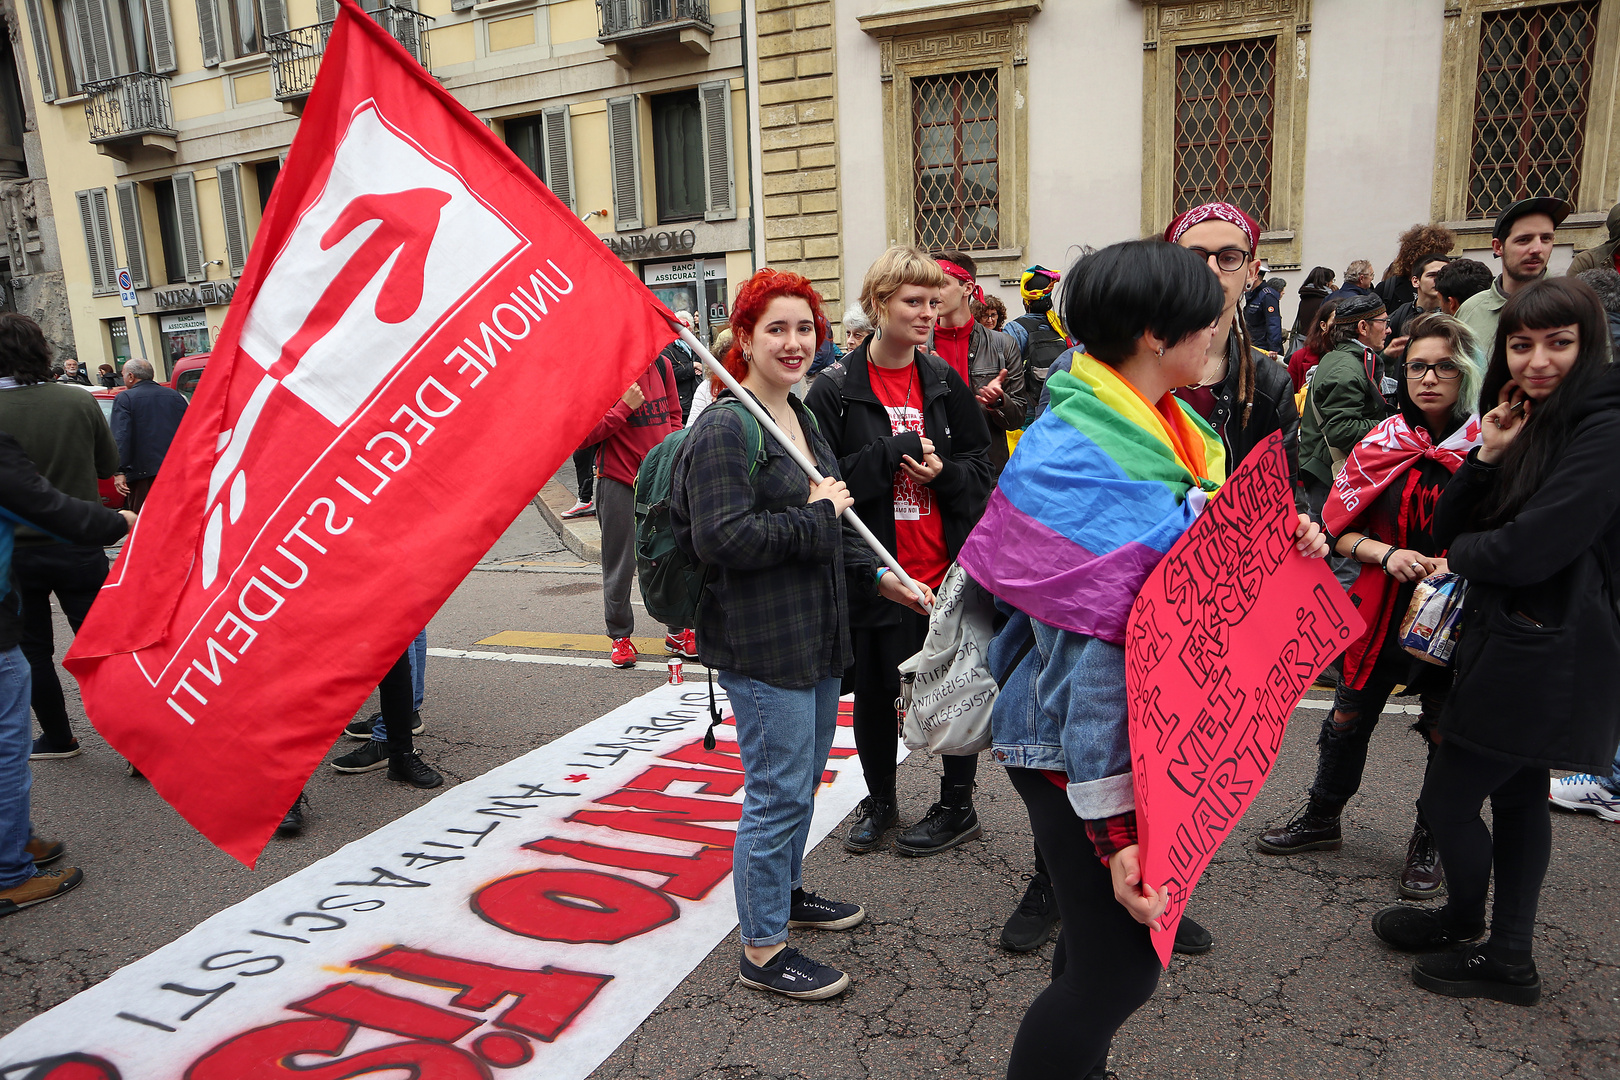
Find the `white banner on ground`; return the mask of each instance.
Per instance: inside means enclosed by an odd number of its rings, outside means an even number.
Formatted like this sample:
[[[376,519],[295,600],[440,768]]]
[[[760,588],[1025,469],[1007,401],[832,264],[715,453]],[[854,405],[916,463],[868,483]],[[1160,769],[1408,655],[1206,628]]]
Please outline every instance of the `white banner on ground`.
[[[423,1080],[572,1080],[588,1076],[737,924],[729,872],[744,780],[728,709],[715,751],[703,750],[709,696],[703,683],[664,686],[506,765],[453,788],[424,806],[200,924],[188,933],[0,1039],[0,1080],[270,1080],[275,1077],[332,1080],[397,1070]],[[846,703],[818,799],[809,843],[819,843],[865,794]]]

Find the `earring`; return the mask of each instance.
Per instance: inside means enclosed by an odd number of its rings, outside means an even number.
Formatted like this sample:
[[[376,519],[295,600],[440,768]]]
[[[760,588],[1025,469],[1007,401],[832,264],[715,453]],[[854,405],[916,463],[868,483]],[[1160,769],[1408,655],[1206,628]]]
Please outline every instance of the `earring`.
[[[1163,347],[1159,347],[1157,350],[1157,357],[1162,358],[1165,351]]]

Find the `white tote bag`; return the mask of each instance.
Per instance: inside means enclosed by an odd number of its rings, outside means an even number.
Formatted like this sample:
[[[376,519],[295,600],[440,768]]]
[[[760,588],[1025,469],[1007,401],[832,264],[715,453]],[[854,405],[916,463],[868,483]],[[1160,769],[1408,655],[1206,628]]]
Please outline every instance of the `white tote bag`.
[[[927,749],[935,755],[972,755],[989,747],[991,739],[991,711],[999,688],[988,667],[987,650],[994,635],[995,599],[958,565],[951,565],[938,591],[922,650],[900,664],[901,695],[896,707],[904,714],[903,739],[909,750]]]

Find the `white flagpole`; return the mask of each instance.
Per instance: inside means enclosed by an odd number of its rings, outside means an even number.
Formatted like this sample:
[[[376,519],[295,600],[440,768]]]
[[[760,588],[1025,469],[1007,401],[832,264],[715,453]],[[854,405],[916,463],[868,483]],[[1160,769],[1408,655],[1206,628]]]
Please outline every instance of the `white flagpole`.
[[[824,479],[813,460],[797,447],[753,397],[736,380],[689,329],[676,322],[671,327],[679,331],[681,339],[703,360],[706,367],[726,386],[805,472],[813,485]],[[922,589],[906,572],[891,553],[881,544],[850,507],[842,512],[843,517],[898,579],[918,600],[925,608],[929,607]]]

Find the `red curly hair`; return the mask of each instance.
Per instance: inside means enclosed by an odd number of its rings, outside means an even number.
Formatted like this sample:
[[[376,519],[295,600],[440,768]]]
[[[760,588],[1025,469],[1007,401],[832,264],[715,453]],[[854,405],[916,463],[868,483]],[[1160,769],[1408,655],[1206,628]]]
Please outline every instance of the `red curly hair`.
[[[721,360],[727,371],[740,381],[748,375],[748,364],[742,351],[742,339],[751,338],[757,324],[772,300],[784,296],[802,299],[809,305],[816,328],[816,345],[818,349],[830,335],[830,325],[824,313],[821,298],[808,279],[796,273],[778,271],[767,267],[761,269],[741,285],[733,302],[729,325],[733,332],[732,346]],[[714,388],[717,393],[721,387],[720,380],[714,379]]]

